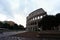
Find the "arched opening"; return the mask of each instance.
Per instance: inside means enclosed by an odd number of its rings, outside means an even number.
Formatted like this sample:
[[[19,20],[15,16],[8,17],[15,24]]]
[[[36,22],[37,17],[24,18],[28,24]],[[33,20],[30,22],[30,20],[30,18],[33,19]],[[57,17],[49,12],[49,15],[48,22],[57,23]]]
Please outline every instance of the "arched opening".
[[[39,20],[39,15],[38,18]]]

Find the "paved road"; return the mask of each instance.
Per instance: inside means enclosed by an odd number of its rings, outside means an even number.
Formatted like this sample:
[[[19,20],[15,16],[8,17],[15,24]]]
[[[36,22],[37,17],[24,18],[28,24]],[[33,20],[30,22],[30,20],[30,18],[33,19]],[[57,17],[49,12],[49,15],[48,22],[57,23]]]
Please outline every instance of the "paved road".
[[[13,35],[26,32],[27,31],[15,31],[13,32],[6,32],[0,33],[0,40],[40,40],[37,38],[26,38],[22,37],[12,36],[10,35]]]
[[[25,31],[14,31],[10,32],[6,32],[0,33],[0,38],[3,37],[7,37],[8,36],[17,34],[27,32]]]
[[[0,40],[40,40],[40,38],[29,38],[17,37],[3,37],[5,38],[0,38]]]

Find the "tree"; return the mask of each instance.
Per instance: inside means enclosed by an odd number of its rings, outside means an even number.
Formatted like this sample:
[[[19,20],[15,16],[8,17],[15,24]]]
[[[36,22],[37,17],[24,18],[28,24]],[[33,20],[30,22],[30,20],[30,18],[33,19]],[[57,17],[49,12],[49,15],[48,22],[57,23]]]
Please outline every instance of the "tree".
[[[24,30],[24,26],[22,25],[18,25],[18,27],[20,30]]]
[[[9,29],[10,25],[8,23],[4,23],[3,26],[3,28],[5,28]]]
[[[3,28],[11,30],[24,30],[25,29],[23,25],[18,25],[12,21],[7,21],[1,22],[0,20],[0,28]]]
[[[55,16],[51,15],[46,15],[46,16],[42,18],[43,19],[39,22],[39,26],[42,26],[42,29],[45,30],[49,30],[54,29],[54,27],[56,24],[56,20]]]
[[[0,28],[3,28],[3,24],[0,20]]]
[[[19,29],[17,24],[15,23],[13,27],[14,30],[18,30]]]
[[[57,25],[55,26],[59,26],[60,24],[60,13],[56,14],[56,23]]]

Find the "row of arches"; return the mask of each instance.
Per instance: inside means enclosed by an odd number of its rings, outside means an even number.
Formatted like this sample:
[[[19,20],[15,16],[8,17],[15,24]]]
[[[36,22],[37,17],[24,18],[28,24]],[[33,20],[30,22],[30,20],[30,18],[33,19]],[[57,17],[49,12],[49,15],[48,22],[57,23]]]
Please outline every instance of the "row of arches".
[[[47,15],[39,15],[41,16],[33,17],[26,20],[31,21],[32,21],[36,20],[41,19],[45,16]]]
[[[41,19],[44,17],[42,16],[39,16],[35,17],[29,20],[31,21]]]

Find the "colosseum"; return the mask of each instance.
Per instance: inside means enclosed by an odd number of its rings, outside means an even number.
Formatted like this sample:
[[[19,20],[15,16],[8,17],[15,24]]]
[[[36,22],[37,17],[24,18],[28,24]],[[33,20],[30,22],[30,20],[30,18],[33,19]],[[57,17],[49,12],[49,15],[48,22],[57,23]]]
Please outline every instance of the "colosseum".
[[[47,14],[41,7],[40,9],[38,9],[30,13],[27,17],[26,23],[26,27],[28,31],[37,31],[42,29],[40,27],[39,29],[38,23],[42,18],[44,16]]]

